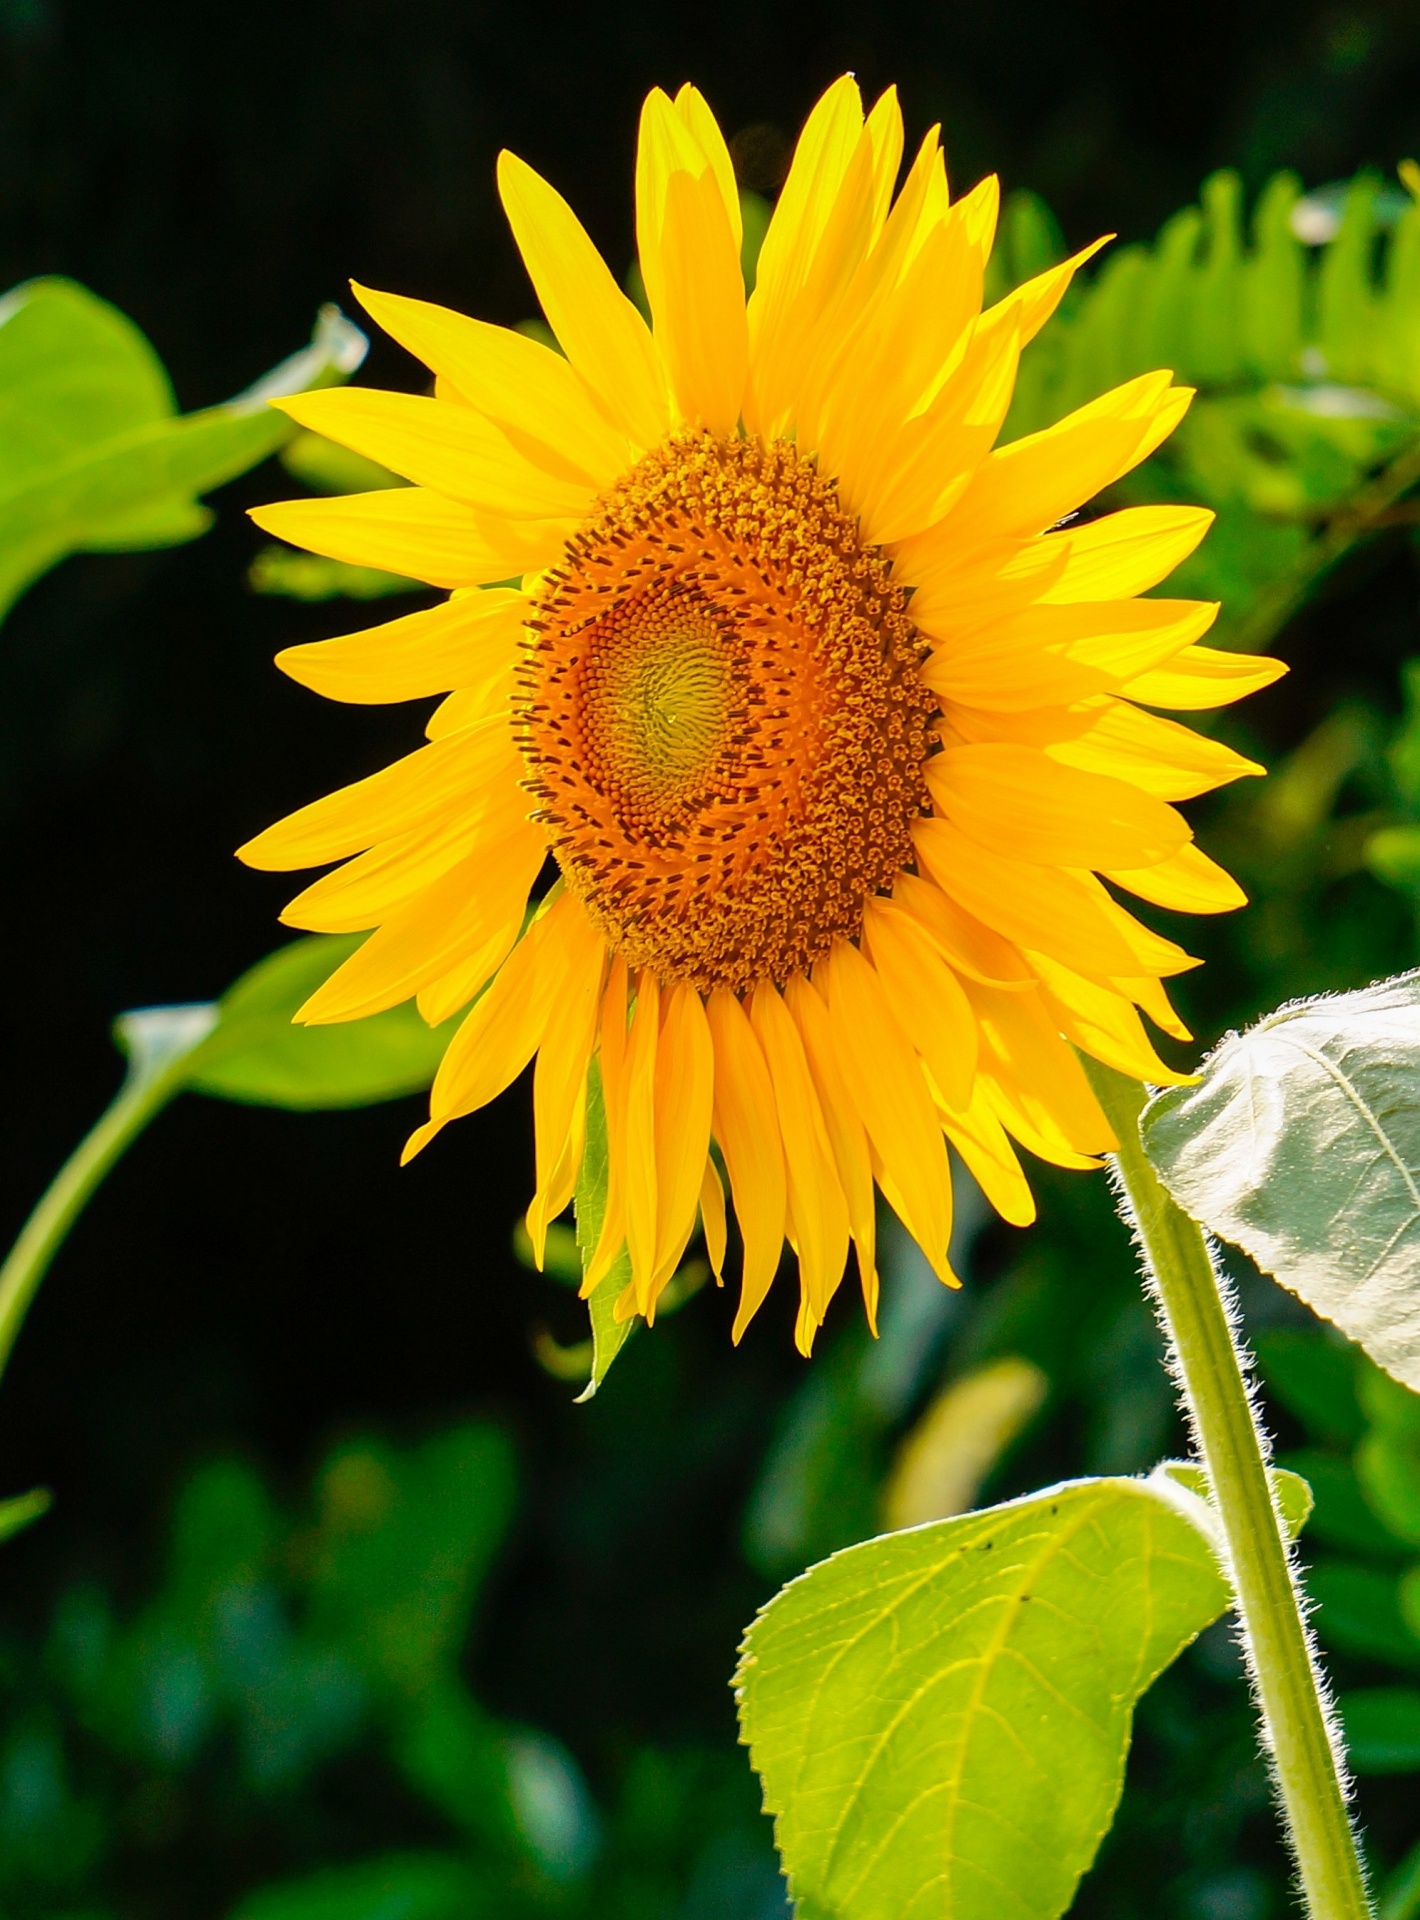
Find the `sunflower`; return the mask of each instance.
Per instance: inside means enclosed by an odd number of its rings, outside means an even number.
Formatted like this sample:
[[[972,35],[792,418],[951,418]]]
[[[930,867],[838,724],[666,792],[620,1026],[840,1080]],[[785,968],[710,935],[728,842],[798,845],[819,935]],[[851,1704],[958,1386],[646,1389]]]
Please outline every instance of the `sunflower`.
[[[356,289],[370,315],[435,374],[433,396],[344,388],[277,402],[300,423],[394,469],[410,487],[258,509],[258,524],[295,545],[453,590],[445,603],[369,631],[283,652],[282,669],[324,696],[373,704],[444,694],[417,752],[272,826],[241,851],[251,865],[287,870],[341,862],[290,903],[289,925],[370,936],[301,1009],[306,1022],[350,1021],[412,998],[432,1024],[465,1009],[405,1156],[506,1088],[536,1056],[534,1242],[573,1196],[594,1101],[607,1143],[606,1211],[584,1292],[627,1256],[616,1314],[648,1318],[700,1221],[718,1276],[727,1240],[723,1165],[744,1248],[737,1339],[767,1294],[788,1239],[801,1274],[797,1343],[807,1353],[854,1248],[870,1320],[876,1311],[875,1186],[949,1285],[950,1142],[1007,1221],[1034,1217],[1016,1146],[1064,1167],[1089,1167],[1114,1143],[1074,1049],[1142,1078],[1172,1082],[1139,1017],[1186,1039],[1161,982],[1196,962],[1124,909],[1118,891],[1169,909],[1220,912],[1244,899],[1171,805],[1261,768],[1150,710],[1212,708],[1269,683],[1280,665],[1199,646],[1215,606],[1143,595],[1196,546],[1212,516],[1188,506],[1125,509],[1082,523],[1069,516],[1158,447],[1191,398],[1162,371],[1131,381],[1042,432],[996,448],[1022,348],[1051,315],[1086,252],[981,308],[999,196],[994,179],[952,202],[935,128],[894,196],[904,142],[891,91],[867,114],[847,77],[829,88],[805,124],[746,299],[739,202],[726,141],[698,91],[645,100],[635,169],[637,244],[651,324],[621,291],[565,200],[511,153],[498,161],[502,204],[558,348],[418,300]]]

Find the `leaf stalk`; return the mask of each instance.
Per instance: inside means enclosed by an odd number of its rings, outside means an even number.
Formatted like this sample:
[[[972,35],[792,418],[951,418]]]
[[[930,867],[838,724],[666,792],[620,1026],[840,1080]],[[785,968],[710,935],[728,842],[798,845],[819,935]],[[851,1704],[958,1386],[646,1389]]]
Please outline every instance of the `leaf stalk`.
[[[180,1056],[156,1074],[135,1063],[130,1069],[113,1101],[66,1161],[33,1210],[0,1269],[0,1374],[3,1372],[40,1283],[78,1216],[113,1165],[153,1118],[182,1088],[188,1062]]]

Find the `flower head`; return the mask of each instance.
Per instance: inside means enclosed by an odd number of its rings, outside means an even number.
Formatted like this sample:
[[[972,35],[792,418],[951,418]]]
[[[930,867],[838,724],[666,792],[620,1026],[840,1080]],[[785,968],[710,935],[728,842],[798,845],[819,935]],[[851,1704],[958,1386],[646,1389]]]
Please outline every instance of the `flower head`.
[[[997,449],[1021,348],[1053,312],[1083,254],[981,311],[998,194],[993,180],[953,203],[934,129],[895,194],[903,127],[891,92],[866,116],[848,78],[830,87],[805,126],[745,301],[738,197],[725,141],[698,92],[646,100],[636,167],[637,238],[652,324],[626,299],[562,197],[511,154],[498,165],[503,206],[561,350],[412,299],[360,291],[368,311],[436,375],[433,398],[344,388],[282,402],[298,421],[395,469],[410,488],[261,509],[262,526],[311,550],[454,590],[434,610],[280,656],[290,675],[332,698],[377,703],[444,693],[420,751],[260,834],[242,857],[275,869],[343,862],[291,902],[284,918],[313,931],[374,931],[302,1010],[308,1022],[353,1019],[412,997],[432,1023],[466,1008],[409,1151],[504,1089],[536,1055],[536,1239],[572,1196],[582,1154],[589,1073],[600,1077],[610,1160],[605,1224],[586,1282],[599,1285],[625,1245],[632,1274],[617,1310],[649,1317],[700,1219],[718,1267],[726,1236],[719,1147],[745,1249],[737,1336],[764,1298],[788,1238],[798,1257],[805,1352],[854,1247],[870,1315],[875,1310],[874,1185],[949,1282],[950,1140],[1007,1220],[1034,1213],[1013,1142],[1061,1166],[1090,1166],[1113,1142],[1072,1046],[1139,1076],[1168,1081],[1137,1011],[1184,1038],[1161,981],[1195,963],[1129,914],[1110,889],[1201,913],[1242,903],[1172,804],[1260,768],[1148,709],[1213,707],[1269,682],[1280,666],[1198,646],[1216,608],[1144,595],[1198,543],[1211,516],[1191,507],[1129,508],[1086,523],[1060,523],[1160,444],[1191,398],[1160,372],[1120,387],[1046,431]],[[550,855],[556,879],[528,913]]]

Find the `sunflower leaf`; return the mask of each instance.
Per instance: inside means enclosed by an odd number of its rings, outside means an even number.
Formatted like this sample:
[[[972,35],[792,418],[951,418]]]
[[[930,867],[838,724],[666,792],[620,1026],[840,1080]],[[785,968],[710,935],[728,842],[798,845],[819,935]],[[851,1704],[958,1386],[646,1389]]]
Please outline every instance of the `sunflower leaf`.
[[[604,1103],[599,1070],[594,1060],[588,1073],[586,1137],[575,1197],[576,1232],[584,1269],[593,1257],[600,1237],[607,1205],[609,1158]],[[588,1300],[593,1346],[591,1377],[578,1402],[592,1399],[636,1324],[630,1319],[618,1320],[615,1315],[616,1302],[631,1278],[629,1257],[624,1247]]]
[[[1122,1785],[1134,1705],[1151,1682],[1227,1604],[1227,1589],[1206,1540],[1165,1491],[1134,1479],[1073,1482],[1007,1505],[879,1538],[837,1554],[783,1589],[749,1629],[737,1678],[742,1732],[762,1781],[798,1912],[820,1920],[893,1920],[908,1912],[949,1911],[959,1920],[1053,1920],[1067,1908],[1111,1821]]]
[[[1360,1344],[1381,1367],[1411,1388],[1420,1388],[1420,1109],[1415,1093],[1420,1068],[1420,971],[1353,993],[1292,1002],[1241,1035],[1230,1035],[1204,1064],[1199,1084],[1158,1094],[1145,1109],[1140,1128],[1148,1157],[1177,1203],[1207,1229],[1240,1248],[1315,1311]]]
[[[0,497],[0,617],[33,581],[69,554],[159,548],[187,541],[204,531],[211,517],[198,498],[258,463],[292,437],[292,423],[265,403],[274,396],[346,378],[364,355],[364,336],[332,308],[322,312],[311,344],[234,401],[180,416],[167,375],[144,335],[117,310],[73,281],[51,276],[23,283],[0,299],[0,434],[6,450]]]
[[[303,1002],[361,942],[364,936],[316,936],[291,942],[251,968],[221,997],[211,1031],[190,1054],[182,1085],[189,1090],[232,1101],[294,1109],[320,1109],[358,1107],[404,1096],[429,1086],[453,1031],[452,1022],[431,1030],[411,1002],[365,1018],[335,1025],[299,1026],[292,1019]]]

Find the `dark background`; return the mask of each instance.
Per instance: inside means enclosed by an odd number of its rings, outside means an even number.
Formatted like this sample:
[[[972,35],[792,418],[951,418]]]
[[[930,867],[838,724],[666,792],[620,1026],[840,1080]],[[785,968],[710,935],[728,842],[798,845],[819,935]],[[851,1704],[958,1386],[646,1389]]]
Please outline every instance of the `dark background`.
[[[1148,236],[1215,165],[1238,164],[1252,187],[1282,164],[1316,184],[1420,150],[1420,6],[1062,5],[566,5],[440,1],[0,0],[0,286],[46,271],[73,275],[132,315],[163,355],[185,408],[221,400],[306,339],[314,310],[356,278],[512,322],[532,307],[492,187],[497,149],[512,146],[568,193],[617,268],[630,256],[634,123],[646,87],[695,79],[730,133],[753,127],[761,174],[826,82],[852,67],[869,93],[896,81],[912,138],[940,117],[957,187],[992,169],[1049,199],[1074,244],[1102,230]],[[633,1348],[597,1406],[583,1412],[529,1357],[532,1323],[577,1336],[567,1294],[516,1266],[508,1235],[532,1188],[527,1090],[518,1088],[401,1173],[395,1163],[417,1103],[307,1118],[186,1100],[163,1117],[99,1196],[48,1279],[0,1393],[0,1493],[52,1484],[56,1513],[5,1553],[4,1615],[21,1621],[78,1570],[141,1589],[173,1485],[204,1451],[235,1445],[296,1483],[331,1436],[368,1424],[411,1435],[472,1409],[497,1412],[519,1436],[526,1486],[521,1527],[501,1575],[480,1683],[494,1704],[585,1741],[612,1720],[643,1735],[729,1728],[732,1647],[763,1591],[735,1555],[743,1496],[780,1401],[801,1378],[784,1287],[736,1353],[729,1345],[730,1298],[710,1296]],[[258,541],[240,509],[290,489],[273,466],[227,490],[213,533],[176,553],[69,561],[30,593],[0,633],[0,847],[6,1148],[0,1164],[0,1233],[7,1239],[118,1082],[108,1023],[125,1006],[210,997],[274,944],[287,881],[238,868],[230,849],[293,806],[376,767],[417,739],[422,713],[330,707],[281,679],[269,662],[280,646],[368,624],[362,609],[255,599],[243,578]],[[377,344],[363,379],[414,386],[414,367]],[[1002,1229],[985,1252],[986,1272],[1019,1244]],[[1342,641],[1324,623],[1309,630],[1319,654]]]

